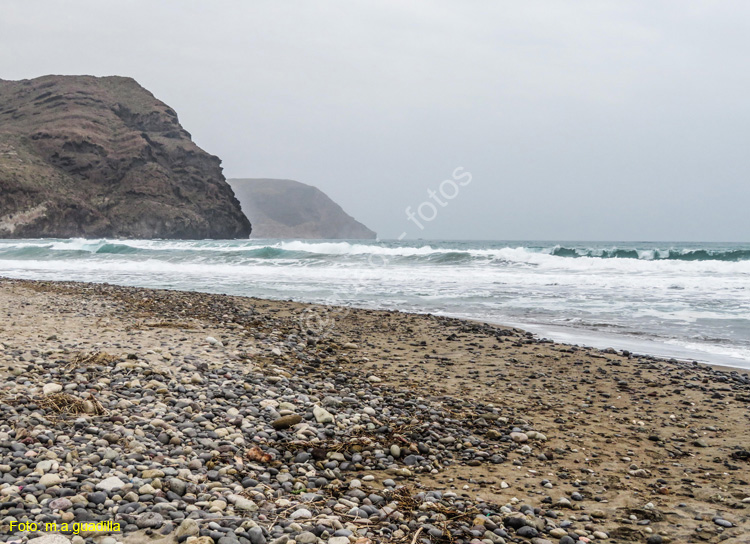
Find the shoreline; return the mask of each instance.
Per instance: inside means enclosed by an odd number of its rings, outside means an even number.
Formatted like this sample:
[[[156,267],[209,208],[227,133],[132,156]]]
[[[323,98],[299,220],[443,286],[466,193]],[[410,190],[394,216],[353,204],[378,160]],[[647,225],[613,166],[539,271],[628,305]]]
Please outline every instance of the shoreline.
[[[176,544],[180,529],[198,544],[216,542],[231,532],[238,542],[346,544],[334,539],[410,542],[417,532],[428,542],[490,542],[536,538],[565,544],[565,537],[620,542],[692,541],[737,543],[750,529],[750,484],[742,478],[750,469],[750,377],[738,370],[554,343],[517,329],[434,315],[336,307],[223,295],[86,283],[0,279],[0,310],[8,317],[0,327],[0,495],[0,519],[38,517],[84,521],[81,515],[123,523],[119,542],[141,542],[148,529],[164,544]],[[43,400],[57,385],[84,408],[73,417],[65,418]],[[106,478],[117,478],[117,486],[104,490]]]
[[[345,306],[333,305],[345,311],[353,310],[362,311],[397,311],[408,315],[423,316],[436,316],[506,328],[511,328],[531,333],[540,340],[551,340],[557,344],[574,347],[587,348],[603,351],[613,349],[619,352],[630,352],[635,356],[667,362],[674,361],[685,363],[695,363],[727,372],[741,372],[745,374],[750,373],[750,361],[724,355],[714,355],[715,358],[727,362],[715,362],[687,356],[690,354],[707,356],[707,353],[694,350],[677,348],[674,355],[661,355],[637,349],[639,345],[654,343],[654,348],[670,345],[653,341],[629,341],[616,335],[567,327],[559,327],[544,325],[499,322],[449,314],[368,308],[363,306]],[[0,280],[48,283],[73,284],[109,285],[116,287],[187,293],[200,293],[208,295],[234,297],[266,301],[270,303],[283,302],[291,302],[308,307],[330,307],[326,304],[288,299],[270,299],[238,294],[217,293],[209,291],[193,290],[187,291],[179,288],[147,287],[100,282],[57,280],[43,280],[14,278],[0,275]],[[566,336],[571,338],[567,341],[558,339]],[[605,338],[610,338],[613,342],[604,342]],[[585,338],[590,338],[592,342],[587,342]],[[747,366],[740,366],[741,362]]]
[[[708,248],[668,247],[671,257],[657,262],[620,256],[617,243],[489,242],[416,242],[403,245],[381,242],[357,246],[354,242],[279,240],[273,244],[248,240],[220,243],[204,241],[68,240],[45,245],[41,240],[15,241],[7,253],[5,274],[31,279],[122,283],[145,287],[208,291],[283,300],[288,295],[310,303],[332,303],[436,313],[517,326],[561,342],[604,348],[611,347],[658,356],[750,369],[749,325],[740,311],[749,302],[742,290],[741,279],[747,268],[741,261],[723,260],[738,254],[718,252]],[[362,293],[358,275],[372,284]],[[590,281],[579,282],[579,274],[591,275]],[[566,249],[560,256],[554,251],[561,243]],[[657,245],[643,242],[641,250]]]
[[[581,330],[564,327],[559,327],[560,331],[556,331],[551,326],[527,324],[501,324],[488,321],[486,323],[502,326],[511,326],[531,333],[540,339],[548,339],[558,344],[570,346],[585,347],[601,351],[605,351],[613,349],[618,352],[629,352],[635,357],[647,358],[665,362],[676,362],[702,365],[726,372],[736,371],[746,374],[750,373],[750,361],[723,355],[720,359],[728,360],[725,364],[687,357],[688,353],[700,354],[705,355],[705,353],[686,349],[682,350],[678,349],[673,356],[656,354],[646,351],[640,351],[639,346],[653,343],[655,348],[670,345],[652,340],[644,341],[627,341],[630,337],[591,331],[587,335],[585,330]],[[749,366],[737,366],[730,364],[734,359]],[[586,341],[586,337],[600,345],[598,346]],[[558,339],[566,336],[572,339],[568,341]],[[606,342],[602,339],[610,339],[612,342]],[[682,354],[676,353],[683,350]]]

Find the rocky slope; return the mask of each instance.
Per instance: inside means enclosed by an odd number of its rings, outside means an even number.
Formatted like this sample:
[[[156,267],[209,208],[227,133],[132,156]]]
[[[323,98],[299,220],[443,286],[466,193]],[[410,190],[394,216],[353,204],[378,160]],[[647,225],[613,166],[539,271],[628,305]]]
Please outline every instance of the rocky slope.
[[[259,238],[353,239],[376,239],[376,233],[354,219],[319,189],[296,181],[277,179],[230,179],[229,182],[241,203],[243,211],[253,219],[254,228],[253,236]]]
[[[29,80],[0,82],[0,237],[100,237],[204,239],[248,237],[252,228],[223,176],[219,158],[202,151],[179,123],[175,112],[132,79],[122,77],[47,76]]]

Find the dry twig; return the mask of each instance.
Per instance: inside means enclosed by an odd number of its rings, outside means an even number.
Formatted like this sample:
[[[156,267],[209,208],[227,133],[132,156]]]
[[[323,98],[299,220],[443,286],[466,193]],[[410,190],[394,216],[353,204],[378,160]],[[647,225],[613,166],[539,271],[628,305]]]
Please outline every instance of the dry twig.
[[[61,392],[48,395],[34,401],[39,407],[48,412],[62,416],[76,416],[85,414],[90,415],[102,415],[108,412],[101,403],[94,396],[90,394],[87,400],[65,393]]]
[[[119,357],[105,352],[97,351],[85,353],[81,352],[77,353],[66,367],[67,370],[82,366],[97,365],[107,365],[117,360]]]

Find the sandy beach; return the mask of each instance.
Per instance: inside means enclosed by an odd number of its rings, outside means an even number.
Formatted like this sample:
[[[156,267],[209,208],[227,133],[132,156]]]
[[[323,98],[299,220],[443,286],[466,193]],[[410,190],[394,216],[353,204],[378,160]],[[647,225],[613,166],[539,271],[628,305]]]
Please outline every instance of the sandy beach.
[[[0,280],[0,536],[10,542],[44,534],[10,532],[10,521],[48,523],[118,521],[122,531],[67,534],[73,542],[146,542],[212,544],[416,542],[521,542],[570,544],[579,539],[612,542],[750,542],[750,378],[747,372],[552,343],[520,330],[427,315],[339,308],[229,296],[87,284]]]

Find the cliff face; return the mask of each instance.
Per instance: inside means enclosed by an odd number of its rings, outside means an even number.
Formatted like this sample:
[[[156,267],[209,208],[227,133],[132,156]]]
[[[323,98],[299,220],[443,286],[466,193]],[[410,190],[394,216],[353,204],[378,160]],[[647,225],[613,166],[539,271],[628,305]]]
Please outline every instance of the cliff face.
[[[219,159],[201,150],[179,123],[175,112],[129,77],[46,76],[31,80],[0,82],[0,237],[92,237],[200,239],[207,238],[245,238],[251,233],[251,227],[231,189],[223,177]]]
[[[377,234],[345,213],[342,208],[321,191],[315,187],[290,180],[270,179],[228,179],[241,203],[243,211],[253,220],[253,237],[262,238],[350,239],[375,239]]]

